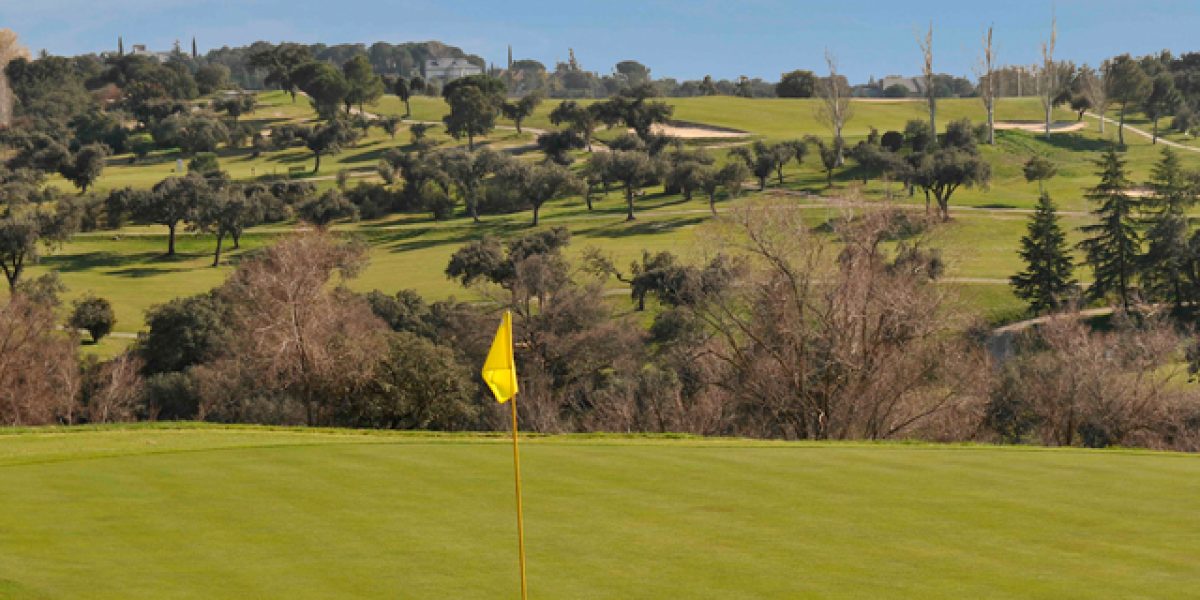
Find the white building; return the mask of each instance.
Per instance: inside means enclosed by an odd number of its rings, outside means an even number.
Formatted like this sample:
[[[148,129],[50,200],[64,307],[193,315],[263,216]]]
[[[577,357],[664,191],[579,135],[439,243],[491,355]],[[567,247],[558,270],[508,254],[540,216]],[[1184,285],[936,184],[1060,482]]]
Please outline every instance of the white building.
[[[899,85],[903,87],[908,91],[910,95],[915,95],[923,93],[923,87],[922,83],[918,78],[912,77],[904,77],[896,75],[889,75],[878,80],[878,88],[881,92],[895,85]]]
[[[152,58],[160,62],[165,62],[171,58],[171,52],[159,52],[148,50],[146,45],[142,44],[136,44],[132,46],[130,54]]]
[[[445,83],[458,78],[483,74],[482,68],[462,58],[441,58],[424,61],[423,76],[427,81],[438,81]]]

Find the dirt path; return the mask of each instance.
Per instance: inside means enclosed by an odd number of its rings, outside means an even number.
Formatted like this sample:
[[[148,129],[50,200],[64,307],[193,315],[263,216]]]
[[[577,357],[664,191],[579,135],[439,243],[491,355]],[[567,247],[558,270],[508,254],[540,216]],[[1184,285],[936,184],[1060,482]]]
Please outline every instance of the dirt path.
[[[1008,130],[1017,130],[1026,131],[1034,133],[1043,133],[1045,130],[1045,121],[995,121],[995,128],[997,131]],[[1057,121],[1052,123],[1050,129],[1051,133],[1061,133],[1079,131],[1085,129],[1088,123],[1080,121]]]
[[[1189,146],[1165,139],[1160,136],[1157,141],[1158,143],[1171,148],[1179,149],[1191,152],[1200,152],[1200,147]],[[1134,134],[1153,141],[1154,137],[1152,133],[1125,123],[1124,129]],[[1102,119],[1107,123],[1117,126],[1120,122],[1108,117],[1103,117],[1087,111],[1086,116],[1098,120]]]
[[[1015,322],[993,329],[992,335],[1003,335],[1019,333],[1032,327],[1046,323],[1053,319],[1058,315],[1050,314]],[[1075,313],[1077,316],[1087,318],[1109,315],[1116,311],[1114,307],[1100,307],[1081,310]]]

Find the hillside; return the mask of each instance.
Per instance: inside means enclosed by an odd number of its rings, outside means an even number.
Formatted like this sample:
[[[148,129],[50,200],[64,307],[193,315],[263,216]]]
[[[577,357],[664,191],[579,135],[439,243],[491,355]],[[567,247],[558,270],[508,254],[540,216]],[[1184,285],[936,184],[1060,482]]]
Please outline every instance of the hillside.
[[[995,322],[1017,318],[1024,308],[1007,287],[1007,278],[1020,268],[1015,251],[1038,187],[1025,181],[1020,168],[1031,155],[1045,155],[1059,166],[1059,174],[1046,185],[1061,209],[1070,241],[1079,239],[1077,228],[1089,219],[1083,191],[1096,183],[1094,159],[1116,134],[1111,125],[1102,136],[1091,118],[1082,131],[1054,134],[1049,141],[1027,131],[999,131],[996,146],[982,148],[994,171],[990,186],[957,191],[952,203],[955,220],[931,235],[947,259],[947,284],[957,288],[967,304]],[[222,282],[230,267],[208,268],[213,240],[208,234],[186,233],[180,237],[180,257],[164,260],[165,227],[127,226],[120,230],[85,233],[54,251],[30,272],[57,269],[74,297],[91,292],[114,300],[120,335],[91,350],[110,355],[125,346],[142,325],[144,310],[174,297],[202,292]],[[442,274],[449,255],[460,245],[483,234],[511,237],[528,229],[529,214],[488,215],[479,226],[463,215],[439,223],[425,214],[393,215],[382,219],[336,224],[336,229],[362,235],[372,244],[371,265],[351,286],[360,291],[414,289],[431,299],[474,296]],[[639,222],[626,224],[619,190],[597,198],[595,211],[587,212],[580,197],[551,203],[542,210],[544,226],[567,226],[575,236],[569,254],[575,257],[593,245],[625,265],[647,251],[697,252],[709,219],[707,203],[700,196],[689,202],[653,186],[639,202]],[[781,140],[829,133],[815,120],[816,100],[710,97],[670,99],[677,119],[747,131],[753,139]],[[849,196],[881,201],[887,190],[897,194],[900,187],[873,180],[862,186],[852,166],[835,174],[835,186],[827,189],[816,159],[809,156],[803,166],[787,165],[784,185],[771,184],[767,194],[787,194],[806,206],[815,226],[839,214],[838,201]],[[323,159],[321,172],[312,177],[320,188],[333,187],[336,173],[343,168],[355,174],[353,181],[377,181],[376,163],[389,148],[410,146],[408,127],[403,125],[394,140],[375,127],[354,147]],[[312,153],[301,147],[253,155],[248,148],[220,150],[221,167],[240,181],[286,173],[293,167],[312,169]],[[96,187],[102,193],[121,186],[148,187],[174,172],[176,155],[169,151],[132,165],[126,155],[111,158]],[[853,144],[874,127],[879,130],[902,129],[907,121],[925,116],[921,101],[859,102],[846,133]],[[316,114],[302,97],[296,103],[280,91],[263,94],[256,112],[244,118],[257,127],[311,121]],[[500,149],[529,145],[539,127],[551,127],[547,115],[557,102],[544,100],[519,135],[506,120],[483,143]],[[1161,148],[1130,134],[1127,156],[1133,181],[1146,181]],[[939,102],[942,125],[958,117],[980,122],[985,116],[979,99],[946,99]],[[1001,99],[996,115],[999,120],[1033,120],[1041,109],[1035,98]],[[242,253],[266,244],[292,227],[287,223],[256,227],[247,232],[241,249],[228,254],[230,265]],[[442,99],[420,95],[412,101],[413,121],[438,121],[447,111]],[[366,110],[379,115],[403,115],[404,105],[394,96],[386,96]],[[1186,167],[1200,167],[1200,154],[1181,152]],[[437,127],[431,135],[444,146],[458,144]],[[901,198],[897,200],[915,209],[923,205],[923,197]],[[720,205],[722,211],[758,195],[752,193]],[[711,152],[726,161],[727,142]],[[1075,115],[1062,110],[1055,117],[1070,121]],[[51,183],[67,190],[69,185],[55,177]],[[600,130],[600,138],[614,133]]]
[[[1191,501],[1200,491],[1200,462],[1190,456],[1138,452],[904,445],[815,444],[604,436],[531,438],[523,449],[531,596],[550,598],[699,598],[822,597],[1021,598],[1187,596],[1200,562]],[[30,430],[0,434],[0,527],[0,590],[6,598],[152,598],[505,597],[516,585],[510,454],[503,437],[169,426],[93,430]]]

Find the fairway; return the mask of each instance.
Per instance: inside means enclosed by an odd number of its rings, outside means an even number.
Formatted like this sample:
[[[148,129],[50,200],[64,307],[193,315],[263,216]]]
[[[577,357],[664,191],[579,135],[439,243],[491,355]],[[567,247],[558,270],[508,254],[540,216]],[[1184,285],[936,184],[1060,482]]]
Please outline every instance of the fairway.
[[[1193,456],[1139,452],[913,445],[828,444],[615,437],[532,438],[523,446],[530,595],[534,598],[1008,598],[1189,597],[1200,580],[1200,520],[1193,507],[1200,488],[1200,460]],[[184,426],[33,431],[0,434],[0,596],[7,598],[503,598],[517,595],[511,455],[503,437]]]

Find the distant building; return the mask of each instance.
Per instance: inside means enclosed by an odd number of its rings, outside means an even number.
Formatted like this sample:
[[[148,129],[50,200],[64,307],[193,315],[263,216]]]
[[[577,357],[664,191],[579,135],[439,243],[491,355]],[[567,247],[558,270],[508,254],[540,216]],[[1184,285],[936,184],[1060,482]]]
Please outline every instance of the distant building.
[[[915,77],[904,77],[896,75],[891,75],[881,78],[876,84],[879,90],[882,91],[896,85],[904,87],[910,95],[918,95],[923,93],[923,86],[921,80]]]
[[[136,44],[132,46],[130,54],[152,58],[160,62],[165,62],[170,59],[171,52],[159,52],[148,50],[146,45],[142,44]]]
[[[438,81],[444,83],[463,77],[483,74],[483,69],[479,66],[461,58],[441,58],[424,61],[423,76],[426,81]]]

